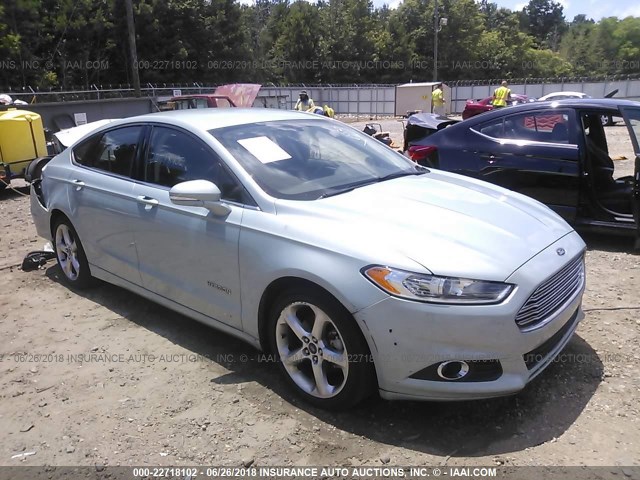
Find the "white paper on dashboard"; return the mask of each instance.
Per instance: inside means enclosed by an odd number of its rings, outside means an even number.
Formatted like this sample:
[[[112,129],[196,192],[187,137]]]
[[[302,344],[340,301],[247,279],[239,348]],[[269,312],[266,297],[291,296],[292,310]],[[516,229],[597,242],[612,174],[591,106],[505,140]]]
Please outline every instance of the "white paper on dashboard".
[[[247,150],[262,163],[268,163],[292,158],[289,154],[278,145],[266,136],[257,137],[237,140],[239,141],[237,142]]]

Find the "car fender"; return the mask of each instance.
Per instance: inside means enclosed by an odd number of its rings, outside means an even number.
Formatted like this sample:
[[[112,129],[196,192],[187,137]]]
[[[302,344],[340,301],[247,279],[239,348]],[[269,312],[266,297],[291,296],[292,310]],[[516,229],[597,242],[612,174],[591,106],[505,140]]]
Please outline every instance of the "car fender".
[[[388,297],[386,293],[375,287],[359,272],[365,266],[362,260],[344,255],[275,234],[244,227],[240,237],[239,259],[240,277],[243,292],[242,301],[242,325],[245,332],[256,338],[260,338],[260,309],[265,293],[274,282],[286,278],[300,279],[315,284],[333,296],[352,314]]]

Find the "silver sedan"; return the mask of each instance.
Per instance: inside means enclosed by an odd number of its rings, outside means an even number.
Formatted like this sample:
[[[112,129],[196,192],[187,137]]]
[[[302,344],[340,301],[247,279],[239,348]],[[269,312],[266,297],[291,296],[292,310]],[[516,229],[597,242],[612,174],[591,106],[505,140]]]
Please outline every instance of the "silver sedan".
[[[48,162],[36,164],[31,193],[32,215],[39,234],[53,242],[59,264],[70,287],[85,288],[97,279],[113,283],[242,339],[271,354],[294,391],[313,404],[326,408],[343,408],[354,405],[377,389],[385,399],[422,399],[455,400],[483,398],[516,393],[544,369],[567,344],[583,315],[580,308],[584,285],[584,242],[559,216],[535,200],[483,182],[418,166],[374,139],[342,123],[311,114],[261,109],[194,110],[147,115],[113,122],[89,134]]]

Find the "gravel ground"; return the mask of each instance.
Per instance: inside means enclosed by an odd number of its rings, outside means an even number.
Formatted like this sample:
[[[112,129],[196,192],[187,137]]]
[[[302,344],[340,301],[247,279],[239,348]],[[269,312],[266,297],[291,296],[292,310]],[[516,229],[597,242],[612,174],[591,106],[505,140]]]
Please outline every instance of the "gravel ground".
[[[589,237],[586,263],[588,283],[584,301],[586,316],[561,358],[518,395],[487,401],[451,403],[386,402],[375,397],[350,412],[328,413],[308,406],[291,397],[273,365],[259,360],[258,352],[243,343],[114,286],[104,284],[85,292],[75,292],[61,284],[59,268],[51,262],[43,269],[26,273],[16,267],[27,252],[43,248],[30,219],[28,199],[12,191],[0,192],[0,246],[5,255],[0,264],[0,465],[333,465],[588,465],[619,466],[640,465],[640,380],[635,371],[640,359],[640,257],[632,252],[629,239]],[[401,133],[401,123],[391,120],[384,127]]]

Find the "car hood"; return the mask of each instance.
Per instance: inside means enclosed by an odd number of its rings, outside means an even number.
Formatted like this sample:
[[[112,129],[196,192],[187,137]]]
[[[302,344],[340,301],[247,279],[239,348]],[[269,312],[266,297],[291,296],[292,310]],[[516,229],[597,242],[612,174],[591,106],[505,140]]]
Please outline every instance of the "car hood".
[[[397,267],[421,270],[419,265],[435,274],[503,281],[524,263],[572,230],[564,220],[547,207],[527,197],[487,183],[454,174],[433,170],[428,174],[400,178],[362,187],[350,192],[310,202],[278,201],[275,206],[289,238],[314,244],[335,252],[359,258],[365,263],[379,263]]]

